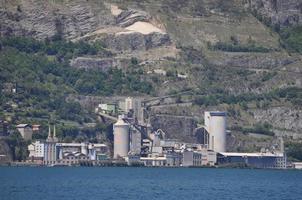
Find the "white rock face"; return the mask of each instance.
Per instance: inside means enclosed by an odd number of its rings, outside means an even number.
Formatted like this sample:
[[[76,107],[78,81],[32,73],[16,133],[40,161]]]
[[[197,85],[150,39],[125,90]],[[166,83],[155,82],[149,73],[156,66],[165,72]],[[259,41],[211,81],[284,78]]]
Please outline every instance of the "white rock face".
[[[126,27],[127,30],[141,33],[145,35],[149,34],[154,32],[159,33],[165,34],[166,33],[162,30],[156,27],[152,24],[147,22],[136,22],[130,26]]]
[[[117,7],[119,6],[113,5],[110,6],[112,15],[117,16],[121,14],[122,12],[122,10]]]

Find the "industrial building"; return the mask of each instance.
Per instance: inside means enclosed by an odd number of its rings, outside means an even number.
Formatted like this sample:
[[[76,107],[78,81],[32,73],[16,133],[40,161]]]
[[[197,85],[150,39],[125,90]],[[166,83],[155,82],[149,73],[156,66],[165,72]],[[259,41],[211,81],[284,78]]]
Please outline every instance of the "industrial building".
[[[281,169],[282,168],[286,168],[286,159],[283,153],[274,153],[269,152],[265,153],[218,153],[217,159],[219,165],[239,165],[247,167],[260,168],[277,168]]]
[[[191,166],[205,166],[203,165],[213,166],[216,162],[216,153],[206,148],[207,146],[200,144],[194,144],[184,143],[174,140],[166,139],[166,134],[161,129],[149,133],[140,129],[138,124],[127,117],[127,115],[120,115],[117,121],[113,126],[114,142],[114,159],[125,159],[129,163],[134,162],[138,162],[138,156],[140,156],[139,161],[146,166],[163,166],[168,167]],[[143,135],[146,139],[141,139]]]
[[[144,121],[144,117],[143,115],[144,113],[141,100],[136,98],[128,97],[127,96],[124,103],[120,103],[120,104],[122,107],[121,108],[128,116],[132,118],[138,123],[143,123]]]
[[[99,160],[108,159],[109,157],[109,149],[107,145],[103,144],[80,143],[57,143],[56,146],[58,153],[58,158],[59,160],[64,159],[64,154],[67,153],[73,153],[75,152],[80,153],[88,157],[89,160]]]
[[[152,127],[146,127],[144,123],[140,123],[136,120],[132,120],[132,115],[127,114],[120,116],[113,127],[114,137],[114,159],[122,158],[130,162],[133,160],[137,160],[137,156],[140,155],[140,162],[147,166],[171,166],[196,167],[205,166],[224,165],[237,163],[243,164],[248,166],[260,168],[282,168],[286,167],[286,158],[283,153],[275,153],[267,154],[255,153],[251,154],[247,153],[230,153],[226,152],[227,117],[227,112],[213,111],[206,111],[204,114],[204,126],[198,128],[202,133],[202,143],[198,144],[186,143],[166,138],[166,134],[161,129],[154,131],[145,131],[148,130],[152,130]],[[125,102],[126,111],[131,112],[134,100],[128,97]]]
[[[97,112],[101,112],[105,114],[115,115],[117,112],[117,105],[115,104],[109,103],[111,104],[99,104],[95,111],[97,114]]]
[[[28,141],[32,139],[33,129],[32,131],[32,126],[28,124],[20,124],[16,126],[17,129],[21,135],[24,139],[24,140]]]
[[[44,143],[39,141],[36,141],[34,142],[28,146],[29,156],[29,160],[30,158],[31,162],[34,162],[39,164],[43,164],[44,156]]]
[[[208,150],[205,150],[201,151],[184,151],[183,154],[182,166],[185,167],[192,167],[209,166],[214,166],[217,162],[217,157],[215,152]]]
[[[130,125],[123,120],[125,116],[121,115],[120,115],[117,122],[113,125],[114,143],[114,158],[116,159],[122,157],[120,158],[124,158],[128,156],[129,148],[129,133]]]
[[[206,111],[204,114],[204,125],[199,127],[194,131],[201,133],[201,140],[197,143],[185,143],[181,141],[166,138],[166,134],[162,129],[153,130],[147,119],[144,119],[144,108],[141,100],[128,97],[123,101],[120,102],[120,108],[109,106],[112,104],[99,104],[97,113],[103,118],[107,118],[114,122],[113,127],[113,156],[110,158],[110,150],[107,145],[101,144],[79,143],[59,143],[56,137],[55,127],[52,135],[49,127],[49,134],[46,142],[42,143],[36,142],[29,146],[30,155],[37,158],[43,156],[43,164],[50,165],[62,164],[67,165],[77,165],[82,162],[95,161],[95,164],[101,166],[105,163],[136,165],[136,164],[153,167],[195,167],[221,165],[221,166],[232,165],[238,165],[259,168],[286,168],[286,157],[283,152],[283,148],[278,152],[250,153],[237,153],[227,152],[226,146],[227,124],[227,113],[219,111]],[[117,118],[111,114],[122,110],[121,114]]]
[[[45,143],[44,144],[44,161],[43,161],[45,165],[52,165],[56,164],[57,156],[57,152],[56,143],[58,142],[58,138],[56,136],[56,130],[54,125],[53,133],[51,133],[51,129],[49,125],[49,129],[48,136]]]
[[[213,112],[205,112],[204,120],[205,124],[205,130],[208,136],[207,142],[208,148],[216,152],[225,152],[226,150],[226,112],[223,112],[215,111]]]
[[[296,169],[302,170],[302,162],[293,162],[292,165],[293,168]]]
[[[131,125],[130,133],[131,131],[130,138],[130,153],[128,154],[135,155],[139,155],[141,154],[142,144],[142,137],[140,132],[132,126]]]
[[[52,133],[50,126],[48,136],[45,142],[39,141],[34,142],[28,146],[29,153],[29,161],[38,164],[42,164],[50,166],[59,165],[76,165],[83,161],[94,161],[105,160],[109,159],[110,152],[108,146],[104,144],[80,143],[59,143],[56,134],[55,125]]]
[[[82,162],[88,161],[89,159],[90,158],[86,155],[82,153],[78,152],[65,152],[62,156],[62,158],[57,160],[56,163],[58,165],[66,165],[70,166],[74,165],[78,165]]]

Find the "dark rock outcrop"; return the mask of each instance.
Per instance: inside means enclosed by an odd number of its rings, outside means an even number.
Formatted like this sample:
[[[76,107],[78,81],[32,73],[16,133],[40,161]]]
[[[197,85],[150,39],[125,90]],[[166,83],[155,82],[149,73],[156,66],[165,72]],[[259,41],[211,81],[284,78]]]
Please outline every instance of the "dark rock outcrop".
[[[194,131],[194,130],[197,126],[196,122],[193,117],[178,116],[168,115],[154,115],[152,116],[151,117],[151,123],[152,127],[156,130],[161,129],[166,133],[166,137],[170,139],[177,139],[184,142],[195,142]]]
[[[256,15],[257,15],[263,19],[266,23],[270,23],[277,26],[284,27],[300,25],[302,25],[302,2],[299,0],[250,0],[248,1],[249,7]]]
[[[44,2],[32,0],[20,1],[17,7],[13,2],[2,0],[0,2],[0,35],[13,35],[32,36],[41,39],[53,37],[55,35],[59,35],[65,38],[71,39],[76,38],[104,26],[115,23],[114,17],[109,14],[109,12],[102,3],[98,3],[98,10],[95,10],[94,5],[84,1],[78,2],[72,2],[59,5],[60,4],[54,4],[50,2]]]
[[[141,21],[149,21],[151,20],[151,16],[147,13],[145,11],[131,10],[127,10],[125,11],[124,11],[116,17],[116,22],[119,26],[124,27],[130,26],[136,22]]]

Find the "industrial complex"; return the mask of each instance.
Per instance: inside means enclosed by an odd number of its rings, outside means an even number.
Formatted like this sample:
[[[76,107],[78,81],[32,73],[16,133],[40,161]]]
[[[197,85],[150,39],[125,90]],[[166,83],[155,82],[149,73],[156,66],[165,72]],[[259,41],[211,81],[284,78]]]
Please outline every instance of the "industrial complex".
[[[101,118],[105,118],[113,121],[113,133],[114,137],[112,150],[107,144],[77,143],[60,143],[56,136],[55,125],[52,132],[50,127],[48,137],[45,141],[36,141],[27,147],[30,153],[29,161],[49,166],[64,165],[110,165],[117,164],[154,167],[191,167],[214,166],[236,166],[260,168],[286,168],[286,158],[283,148],[278,150],[252,153],[247,153],[227,152],[226,146],[227,124],[227,113],[219,111],[206,111],[204,114],[204,125],[201,125],[195,130],[201,132],[202,143],[188,143],[168,138],[163,130],[159,129],[155,130],[150,124],[144,108],[144,104],[138,99],[129,97],[117,104],[99,104],[95,111]],[[19,128],[26,128],[26,125],[20,125]],[[24,136],[25,131],[21,130]]]

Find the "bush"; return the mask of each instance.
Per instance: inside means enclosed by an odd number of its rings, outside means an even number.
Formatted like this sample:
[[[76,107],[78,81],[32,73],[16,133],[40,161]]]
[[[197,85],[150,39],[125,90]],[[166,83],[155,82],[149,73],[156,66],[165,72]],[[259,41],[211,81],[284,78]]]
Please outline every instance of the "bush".
[[[6,140],[9,146],[11,153],[12,151],[13,160],[16,161],[25,161],[28,156],[29,152],[28,153],[27,147],[29,144],[29,142],[26,142],[22,137],[17,131],[16,131],[11,134],[10,135]]]
[[[271,51],[273,50],[262,46],[258,46],[254,44],[245,44],[247,45],[239,44],[235,44],[219,42],[217,43],[213,46],[211,45],[210,44],[209,49],[214,50],[218,50],[230,52],[255,52],[266,53]]]
[[[302,26],[298,26],[296,27],[292,27],[283,29],[280,31],[280,35],[282,40],[282,45],[287,49],[292,52],[295,52],[302,53]]]
[[[270,136],[274,136],[275,135],[274,132],[271,131],[272,127],[273,126],[266,122],[264,124],[260,123],[255,124],[255,126],[251,128],[243,128],[243,133],[250,133],[248,132],[254,133],[266,135]]]
[[[302,143],[296,142],[290,142],[285,144],[287,156],[290,158],[294,159],[295,160],[302,161]]]

